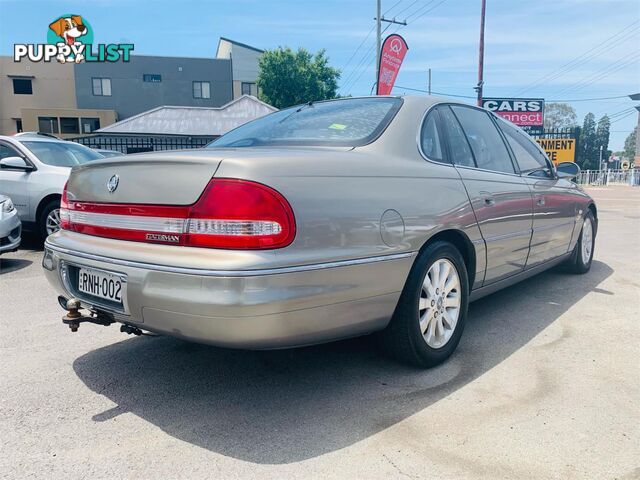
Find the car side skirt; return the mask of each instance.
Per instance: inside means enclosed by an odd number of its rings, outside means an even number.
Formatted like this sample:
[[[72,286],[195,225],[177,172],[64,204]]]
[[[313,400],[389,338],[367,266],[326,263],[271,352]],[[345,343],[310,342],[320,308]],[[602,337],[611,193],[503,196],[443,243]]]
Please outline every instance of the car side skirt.
[[[472,302],[522,281],[545,271],[561,263],[566,260],[571,256],[572,252],[567,252],[567,253],[548,261],[509,277],[491,284],[479,288],[472,291],[471,292],[469,301]]]

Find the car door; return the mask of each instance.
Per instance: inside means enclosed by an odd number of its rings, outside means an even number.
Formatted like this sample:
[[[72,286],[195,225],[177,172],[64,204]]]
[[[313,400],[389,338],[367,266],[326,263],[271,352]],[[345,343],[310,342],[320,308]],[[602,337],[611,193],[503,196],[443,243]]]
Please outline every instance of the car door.
[[[28,217],[30,205],[27,184],[28,179],[31,173],[27,171],[14,169],[0,169],[0,193],[10,197],[21,219],[25,219]],[[21,153],[12,145],[4,141],[0,141],[0,159],[15,156],[23,158],[26,156]]]
[[[577,204],[574,192],[575,186],[569,180],[557,178],[550,162],[542,150],[521,130],[501,119],[497,119],[497,123],[504,134],[518,164],[522,177],[529,187],[532,193],[534,202],[533,230],[527,267],[528,268],[552,259],[568,252],[576,221],[576,208]]]
[[[528,186],[521,176],[517,173],[509,152],[500,133],[487,112],[477,108],[458,105],[452,105],[442,109],[440,113],[443,123],[450,155],[464,183],[482,235],[485,241],[487,262],[484,285],[498,281],[523,271],[527,259],[532,230],[533,209],[532,204],[532,196]]]

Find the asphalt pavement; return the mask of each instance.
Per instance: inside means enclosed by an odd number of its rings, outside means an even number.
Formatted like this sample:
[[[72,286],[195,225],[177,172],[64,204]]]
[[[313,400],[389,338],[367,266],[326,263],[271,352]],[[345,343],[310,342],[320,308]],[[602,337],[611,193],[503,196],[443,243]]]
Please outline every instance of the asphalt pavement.
[[[472,304],[462,342],[451,360],[432,370],[416,370],[382,356],[368,337],[302,349],[260,352],[221,349],[158,336],[133,337],[120,333],[117,326],[82,325],[75,334],[60,322],[63,313],[41,271],[41,246],[29,237],[20,251],[0,257],[0,478],[278,478],[406,478],[640,479],[640,188],[606,187],[589,190],[598,203],[600,224],[591,272],[580,277],[555,269]]]

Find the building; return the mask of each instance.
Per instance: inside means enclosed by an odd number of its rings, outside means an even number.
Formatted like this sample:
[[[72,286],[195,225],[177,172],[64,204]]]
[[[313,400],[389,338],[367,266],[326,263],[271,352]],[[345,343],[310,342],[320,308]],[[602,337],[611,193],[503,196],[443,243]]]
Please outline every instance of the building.
[[[221,37],[215,58],[198,58],[132,55],[129,62],[85,62],[78,64],[41,63],[24,60],[15,63],[12,56],[0,56],[0,134],[10,135],[22,131],[38,131],[56,134],[64,138],[88,134],[116,122],[160,106],[169,105],[211,108],[220,107],[244,95],[257,95],[258,60],[262,50]]]
[[[94,62],[84,62],[74,66],[75,91],[78,107],[88,109],[101,109],[116,110],[119,119],[124,119],[161,105],[175,105],[199,107],[220,107],[233,99],[232,86],[233,81],[231,63],[229,59],[190,58],[132,55],[129,62],[104,63]]]
[[[226,59],[230,60],[232,65],[233,85],[233,98],[237,98],[244,94],[249,95],[258,96],[258,91],[256,83],[258,76],[258,64],[259,58],[264,51],[236,41],[221,36],[218,45],[216,55],[216,59]]]
[[[10,56],[0,56],[0,134],[9,135],[23,131],[39,131],[51,133],[64,137],[76,136],[89,133],[116,120],[116,112],[112,109],[82,109],[77,106],[75,82],[73,69],[70,65],[55,63],[41,63],[24,60],[16,64]]]
[[[250,95],[244,95],[220,107],[162,106],[149,110],[107,126],[96,131],[93,135],[77,139],[79,142],[94,148],[102,148],[120,151],[124,153],[137,153],[146,151],[201,147],[231,130],[245,123],[278,110]]]

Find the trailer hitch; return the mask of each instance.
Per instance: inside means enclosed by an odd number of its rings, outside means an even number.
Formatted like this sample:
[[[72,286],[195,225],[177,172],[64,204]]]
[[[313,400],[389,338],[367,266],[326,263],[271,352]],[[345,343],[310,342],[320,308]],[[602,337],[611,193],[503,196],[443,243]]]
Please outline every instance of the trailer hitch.
[[[75,299],[68,299],[64,305],[62,301],[60,304],[67,310],[67,314],[62,317],[62,322],[68,326],[72,332],[77,332],[79,328],[80,323],[84,323],[87,322],[105,326],[109,326],[116,321],[108,314],[98,311],[91,311],[88,315],[84,315],[80,312],[81,304],[79,300]]]

